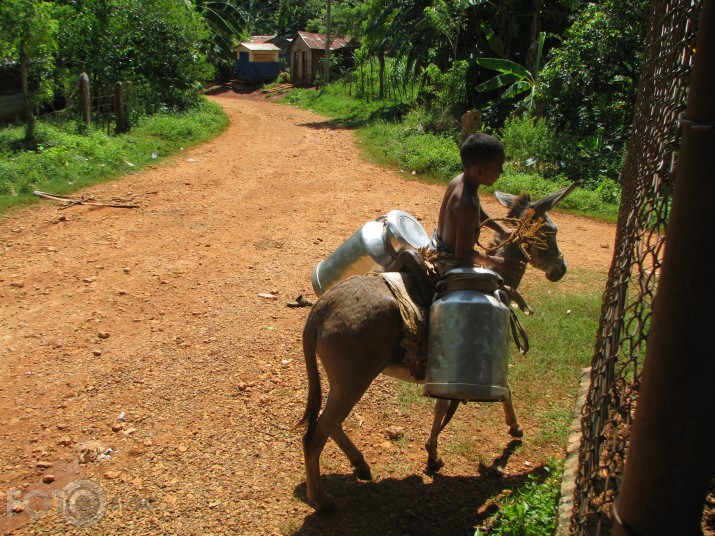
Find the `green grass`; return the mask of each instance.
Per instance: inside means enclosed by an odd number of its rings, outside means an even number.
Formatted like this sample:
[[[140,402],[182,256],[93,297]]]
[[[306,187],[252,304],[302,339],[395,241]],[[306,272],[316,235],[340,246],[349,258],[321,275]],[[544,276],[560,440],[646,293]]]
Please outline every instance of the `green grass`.
[[[217,104],[205,100],[199,108],[184,113],[160,114],[145,118],[128,134],[116,136],[91,128],[85,134],[79,134],[75,123],[56,124],[40,121],[37,128],[39,146],[37,151],[19,150],[24,133],[22,125],[0,129],[0,215],[11,208],[36,202],[39,198],[32,191],[39,190],[49,193],[67,195],[79,189],[137,171],[149,164],[153,164],[186,148],[212,138],[228,126],[228,117]]]

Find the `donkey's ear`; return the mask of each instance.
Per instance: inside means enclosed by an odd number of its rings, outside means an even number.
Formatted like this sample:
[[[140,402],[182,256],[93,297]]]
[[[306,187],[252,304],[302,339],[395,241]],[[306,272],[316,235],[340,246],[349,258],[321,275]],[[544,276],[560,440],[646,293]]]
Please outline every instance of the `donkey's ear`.
[[[566,187],[554,192],[534,203],[534,210],[547,212],[560,201],[569,195],[580,184],[579,180]]]
[[[496,197],[503,206],[510,208],[513,206],[517,196],[507,193],[499,191],[495,191],[494,193]]]

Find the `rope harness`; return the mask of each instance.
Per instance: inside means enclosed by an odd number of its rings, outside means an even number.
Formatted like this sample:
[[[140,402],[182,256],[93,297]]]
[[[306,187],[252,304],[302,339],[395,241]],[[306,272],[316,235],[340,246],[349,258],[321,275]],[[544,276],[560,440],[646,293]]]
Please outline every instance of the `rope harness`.
[[[517,244],[525,258],[530,261],[531,257],[527,249],[533,247],[543,250],[547,249],[548,245],[544,237],[545,232],[541,229],[546,223],[543,218],[537,217],[533,208],[527,210],[523,219],[511,218],[490,218],[482,222],[479,227],[480,231],[488,222],[500,222],[513,229],[509,235],[501,242],[494,242],[488,246],[483,245],[477,239],[477,245],[483,249],[488,255],[492,255],[504,247],[511,244]]]

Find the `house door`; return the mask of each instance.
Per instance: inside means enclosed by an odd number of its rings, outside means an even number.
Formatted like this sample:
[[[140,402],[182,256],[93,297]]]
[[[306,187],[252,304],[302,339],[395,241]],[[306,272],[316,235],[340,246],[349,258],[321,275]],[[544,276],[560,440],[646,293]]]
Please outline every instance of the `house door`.
[[[300,82],[301,76],[301,65],[299,60],[300,56],[297,50],[293,55],[291,67],[292,77],[292,82],[296,83]]]
[[[301,55],[301,62],[302,66],[301,73],[301,81],[304,83],[310,83],[309,77],[307,59],[307,52],[302,50]]]

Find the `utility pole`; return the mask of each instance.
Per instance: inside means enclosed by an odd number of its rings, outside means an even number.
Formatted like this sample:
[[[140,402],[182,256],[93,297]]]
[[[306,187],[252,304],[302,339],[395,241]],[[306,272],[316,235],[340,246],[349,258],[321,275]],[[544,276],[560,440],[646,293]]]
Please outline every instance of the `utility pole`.
[[[323,72],[324,84],[327,85],[329,81],[330,53],[330,44],[331,40],[330,36],[331,30],[331,0],[327,0],[326,19],[326,36],[325,43],[324,66]]]

